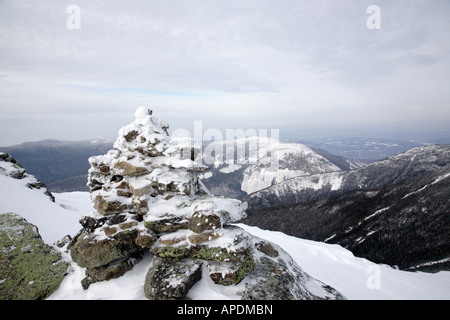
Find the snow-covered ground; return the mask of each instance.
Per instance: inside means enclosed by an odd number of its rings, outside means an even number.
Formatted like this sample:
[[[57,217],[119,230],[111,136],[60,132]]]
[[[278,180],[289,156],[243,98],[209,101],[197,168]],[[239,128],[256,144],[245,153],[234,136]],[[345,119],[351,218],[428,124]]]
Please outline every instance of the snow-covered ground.
[[[79,221],[80,214],[76,209],[68,210],[50,201],[49,197],[40,190],[26,188],[27,181],[23,179],[16,179],[0,174],[0,214],[11,212],[21,215],[29,222],[37,226],[43,239],[46,243],[51,244],[68,234],[73,235],[77,233],[80,228]],[[82,206],[82,201],[75,201],[77,205]]]
[[[371,300],[418,299],[422,300],[429,299],[450,299],[450,272],[442,272],[435,274],[419,272],[409,272],[398,270],[386,265],[376,264],[366,259],[356,257],[349,251],[338,245],[333,245],[291,237],[279,232],[267,231],[254,227],[238,224],[250,233],[273,242],[286,250],[304,271],[313,277],[333,287],[343,294],[349,300]]]
[[[335,288],[347,298],[353,300],[386,299],[450,299],[450,272],[442,272],[434,274],[400,271],[385,265],[379,265],[362,258],[354,257],[352,253],[339,246],[295,238],[279,232],[267,231],[254,227],[238,224],[242,228],[254,235],[275,243],[287,251],[303,270],[315,278]],[[50,244],[67,234],[75,235],[81,227],[78,222],[79,217],[93,211],[88,192],[78,192],[54,194],[57,203],[52,203],[41,191],[25,188],[22,181],[0,175],[0,213],[13,212],[20,214],[30,222],[37,225],[44,241]],[[92,284],[87,291],[82,289],[80,282],[84,275],[84,270],[72,262],[72,272],[66,276],[60,287],[49,299],[145,299],[143,288],[144,279],[151,263],[151,255],[147,254],[141,262],[120,278]],[[237,299],[236,293],[237,289],[215,285],[206,276],[191,289],[188,298],[202,300],[227,299]],[[65,259],[70,260],[70,255],[64,254]]]
[[[340,246],[311,241],[288,236],[280,232],[267,231],[254,227],[238,224],[242,228],[254,235],[272,242],[280,246],[287,251],[303,270],[315,278],[333,287],[343,294],[347,299],[358,300],[381,299],[385,300],[398,299],[450,299],[450,272],[442,272],[435,274],[419,272],[407,272],[395,269],[385,265],[376,264],[366,259],[356,257],[349,251]],[[84,291],[79,283],[84,276],[84,270],[74,265],[75,272],[66,277],[59,290],[52,295],[50,299],[145,299],[142,286],[146,274],[151,262],[151,255],[146,255],[143,260],[130,271],[120,278],[101,283],[92,284],[88,290]],[[238,298],[235,294],[236,290],[216,285],[205,276],[200,282],[195,285],[189,294],[189,298],[202,300],[227,299],[234,299]],[[56,202],[61,205],[79,208],[79,215],[90,209],[89,193],[69,193],[55,194]]]

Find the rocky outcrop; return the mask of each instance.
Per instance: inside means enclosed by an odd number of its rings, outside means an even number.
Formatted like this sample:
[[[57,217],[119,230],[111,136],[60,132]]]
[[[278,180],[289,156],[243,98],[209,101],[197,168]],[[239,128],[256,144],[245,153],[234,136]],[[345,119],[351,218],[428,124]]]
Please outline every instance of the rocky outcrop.
[[[162,258],[154,257],[152,266],[147,274],[145,281],[144,290],[146,297],[159,300],[172,298],[175,299],[185,297],[194,284],[200,280],[202,276],[202,265],[201,261],[195,261],[191,259],[187,260],[172,262]]]
[[[83,281],[83,287],[88,288],[91,283],[106,280],[120,276],[133,267],[147,250],[153,254],[153,261],[143,284],[145,294],[148,299],[176,299],[185,297],[193,285],[201,278],[207,276],[217,285],[229,286],[239,284],[254,271],[259,256],[252,236],[242,229],[230,224],[244,218],[246,206],[241,201],[210,195],[197,176],[209,168],[195,160],[201,147],[190,138],[173,138],[168,135],[168,125],[154,117],[151,111],[142,107],[137,110],[135,121],[121,129],[113,150],[104,155],[90,158],[89,185],[92,200],[96,211],[82,218],[80,222],[83,228],[69,246],[72,258],[80,266],[86,268],[86,277]]]
[[[16,179],[26,181],[26,186],[31,189],[35,189],[42,190],[44,194],[48,196],[52,202],[55,202],[55,198],[47,188],[43,182],[42,182],[34,176],[27,173],[25,168],[20,164],[16,160],[16,159],[7,153],[0,152],[0,174]]]
[[[241,293],[243,300],[343,300],[346,298],[333,288],[313,278],[304,272],[283,249],[276,245],[258,237],[254,237],[253,242],[254,252],[253,256],[254,260],[254,270],[247,276],[245,288]]]
[[[43,242],[36,226],[32,225],[19,215],[12,213],[5,213],[0,215],[0,300],[32,300],[45,299],[58,288],[66,273],[68,267],[67,263],[62,261],[60,255],[54,249]]]

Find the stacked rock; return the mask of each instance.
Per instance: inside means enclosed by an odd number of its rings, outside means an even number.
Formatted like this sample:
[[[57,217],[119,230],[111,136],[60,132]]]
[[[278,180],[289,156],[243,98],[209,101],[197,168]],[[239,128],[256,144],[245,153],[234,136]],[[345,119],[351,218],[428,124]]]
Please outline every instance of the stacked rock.
[[[253,268],[254,264],[251,246],[251,235],[239,228],[227,224],[238,219],[232,213],[243,212],[242,203],[236,200],[217,198],[200,198],[189,202],[175,203],[179,207],[177,215],[167,214],[146,216],[145,226],[156,234],[159,238],[150,250],[154,255],[154,261],[153,266],[146,278],[145,291],[146,296],[151,299],[180,298],[186,295],[189,289],[198,279],[203,265],[205,266],[210,278],[217,284],[226,285],[238,284]],[[164,279],[160,279],[162,274],[168,274]]]
[[[111,279],[122,275],[140,260],[147,249],[153,254],[153,261],[144,285],[145,293],[148,299],[167,299],[184,297],[195,282],[201,278],[203,270],[208,270],[209,275],[216,284],[229,285],[239,283],[253,268],[254,263],[251,247],[251,236],[244,230],[228,225],[245,217],[245,205],[240,201],[210,195],[199,179],[197,174],[209,168],[195,160],[202,147],[190,138],[168,136],[168,124],[155,118],[150,110],[142,107],[136,111],[136,120],[129,125],[122,128],[112,150],[103,156],[91,157],[88,182],[94,207],[96,211],[82,218],[80,222],[83,228],[69,246],[73,260],[86,269],[86,277],[82,283],[86,289],[91,283]]]

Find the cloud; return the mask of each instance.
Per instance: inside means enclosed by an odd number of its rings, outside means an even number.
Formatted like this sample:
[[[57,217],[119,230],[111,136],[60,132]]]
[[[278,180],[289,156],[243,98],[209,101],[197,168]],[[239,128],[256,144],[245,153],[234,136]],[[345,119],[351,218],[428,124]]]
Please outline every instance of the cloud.
[[[181,127],[184,121],[203,120],[213,127],[229,126],[311,128],[323,126],[339,128],[363,124],[377,127],[389,122],[405,126],[423,121],[423,110],[432,110],[425,119],[429,128],[450,118],[448,105],[450,97],[445,85],[449,82],[450,44],[448,37],[450,4],[443,0],[436,0],[431,7],[421,1],[378,1],[381,11],[381,30],[368,30],[366,25],[368,1],[296,0],[241,0],[219,1],[190,0],[76,1],[81,10],[81,30],[69,30],[66,26],[67,8],[73,1],[41,1],[31,4],[22,0],[0,1],[0,118],[2,144],[38,136],[39,127],[55,128],[44,132],[52,137],[77,138],[82,130],[84,136],[115,134],[125,114],[130,113],[140,105],[150,104],[170,118],[165,120]],[[20,132],[13,138],[5,121],[13,121]],[[42,125],[29,126],[30,119],[41,121]],[[60,130],[68,123],[77,130]]]

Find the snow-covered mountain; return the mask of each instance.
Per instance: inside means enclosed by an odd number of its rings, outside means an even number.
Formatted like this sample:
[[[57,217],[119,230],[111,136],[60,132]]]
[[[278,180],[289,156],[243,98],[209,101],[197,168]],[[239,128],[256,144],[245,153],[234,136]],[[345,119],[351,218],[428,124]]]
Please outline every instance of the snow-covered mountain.
[[[324,151],[314,150],[302,144],[286,142],[264,137],[250,137],[228,141],[219,141],[208,144],[204,149],[204,154],[210,162],[212,168],[201,176],[203,182],[213,194],[240,198],[244,196],[297,177],[352,169],[362,166],[362,163],[353,162],[341,157],[333,155]]]
[[[419,178],[427,174],[450,167],[450,145],[427,145],[425,146],[417,147],[382,161],[375,162],[369,165],[356,170],[314,174],[307,176],[296,177],[274,185],[253,193],[246,197],[250,209],[254,210],[273,206],[291,204],[312,201],[322,199],[348,191],[353,190],[376,189],[401,182],[410,179]]]
[[[446,168],[417,179],[412,179],[376,190],[356,190],[322,200],[267,208],[248,212],[248,218],[242,222],[266,229],[281,231],[297,237],[330,243],[336,243],[348,249],[358,256],[367,258],[375,262],[398,266],[403,270],[424,270],[429,271],[450,270],[450,249],[449,245],[450,233],[450,169]]]
[[[204,159],[211,169],[202,176],[205,183],[214,194],[236,198],[240,198],[261,189],[294,177],[338,170],[351,170],[365,165],[360,162],[350,160],[319,149],[312,149],[302,144],[284,142],[269,138],[259,137],[253,137],[242,139],[236,139],[230,146],[230,142],[214,142],[204,145]],[[102,138],[83,141],[72,141],[49,139],[33,142],[26,142],[18,145],[7,147],[0,147],[0,151],[6,152],[14,156],[31,173],[43,181],[52,192],[88,191],[87,182],[88,159],[92,156],[103,154],[112,148],[114,140]],[[227,161],[227,151],[232,153],[233,160],[230,165]],[[273,158],[277,160],[277,170],[270,164]]]
[[[242,228],[254,236],[270,241],[280,247],[307,273],[316,279],[333,287],[349,299],[355,300],[378,299],[450,299],[450,272],[441,272],[434,274],[418,272],[408,272],[397,270],[385,265],[376,264],[368,260],[356,257],[349,251],[336,244],[329,244],[296,238],[279,232],[267,231],[254,227],[238,224]],[[74,236],[80,228],[78,220],[83,216],[94,210],[88,192],[55,193],[56,202],[52,202],[41,190],[28,188],[25,180],[15,179],[10,176],[0,175],[0,214],[8,212],[16,212],[37,226],[42,237],[47,244],[51,245],[57,240],[68,234]],[[53,300],[68,299],[84,299],[88,300],[111,299],[133,300],[146,299],[142,285],[152,261],[152,255],[148,254],[130,271],[118,278],[92,284],[87,290],[82,289],[81,280],[85,277],[84,270],[72,261],[70,255],[63,249],[55,247],[71,266],[59,289],[48,298]],[[222,300],[237,299],[235,288],[218,286],[207,277],[203,277],[190,291],[187,298],[198,300]]]

